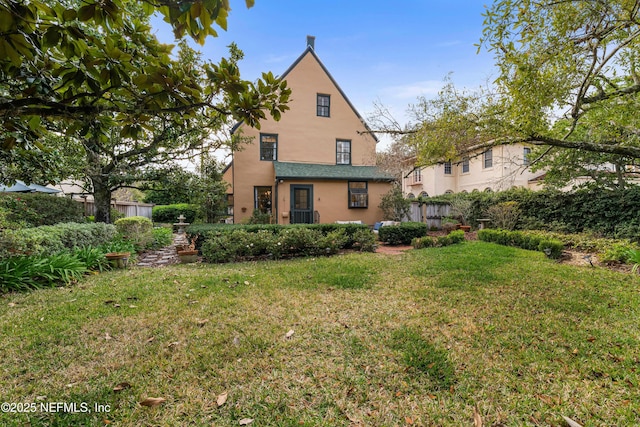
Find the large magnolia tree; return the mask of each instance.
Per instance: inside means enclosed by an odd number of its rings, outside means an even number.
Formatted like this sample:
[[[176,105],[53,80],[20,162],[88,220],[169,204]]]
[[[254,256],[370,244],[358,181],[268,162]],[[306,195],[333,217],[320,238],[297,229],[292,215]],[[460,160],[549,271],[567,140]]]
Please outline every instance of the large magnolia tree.
[[[256,83],[241,79],[237,63],[238,51],[231,47],[231,57],[216,64],[203,61],[184,44],[177,54],[170,45],[161,44],[151,33],[149,16],[158,11],[172,25],[177,39],[189,36],[202,44],[208,35],[216,35],[215,25],[226,30],[226,17],[230,9],[228,0],[69,0],[65,1],[33,0],[0,0],[0,105],[0,149],[0,170],[13,172],[12,176],[2,176],[6,180],[15,179],[16,171],[28,169],[34,159],[50,163],[52,152],[81,154],[96,197],[96,220],[109,222],[109,201],[118,173],[126,173],[124,166],[139,167],[154,161],[175,157],[203,145],[203,137],[219,130],[230,120],[243,121],[249,125],[259,127],[259,121],[269,113],[276,121],[287,108],[290,91],[284,82],[265,72]],[[60,137],[71,139],[74,150],[60,150]],[[27,155],[35,151],[44,155]]]
[[[449,81],[436,99],[422,99],[414,108],[416,122],[406,131],[417,151],[419,160],[423,164],[459,158],[471,149],[521,142],[547,147],[538,153],[551,156],[565,149],[611,156],[609,160],[632,164],[640,159],[640,74],[640,2],[624,0],[498,0],[486,9],[483,34],[479,48],[493,53],[499,72],[497,80],[484,89],[468,91],[458,89]]]

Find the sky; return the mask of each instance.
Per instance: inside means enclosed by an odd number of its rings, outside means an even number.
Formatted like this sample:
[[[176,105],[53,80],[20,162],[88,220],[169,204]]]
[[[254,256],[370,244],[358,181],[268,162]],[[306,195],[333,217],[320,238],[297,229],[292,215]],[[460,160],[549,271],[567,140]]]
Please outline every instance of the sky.
[[[315,52],[360,114],[365,120],[373,112],[375,103],[383,105],[403,124],[409,119],[405,110],[421,96],[431,97],[438,93],[448,73],[456,87],[474,88],[494,79],[496,75],[491,54],[477,48],[482,32],[484,2],[476,0],[404,0],[400,2],[373,0],[256,0],[254,7],[247,9],[244,0],[230,0],[231,10],[228,19],[228,31],[220,30],[218,38],[208,37],[204,46],[193,45],[205,58],[216,62],[228,53],[227,46],[234,41],[246,56],[239,64],[243,79],[254,81],[265,71],[271,71],[276,75],[283,74],[305,50],[307,35],[315,36]],[[158,18],[151,22],[160,42],[173,43],[174,38],[170,28]]]

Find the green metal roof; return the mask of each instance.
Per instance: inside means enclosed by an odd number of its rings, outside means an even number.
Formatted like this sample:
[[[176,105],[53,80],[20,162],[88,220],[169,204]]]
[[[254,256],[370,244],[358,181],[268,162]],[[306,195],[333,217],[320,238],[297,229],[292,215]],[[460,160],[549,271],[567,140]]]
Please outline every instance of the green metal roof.
[[[320,164],[296,163],[274,161],[274,166],[276,179],[315,179],[338,180],[367,180],[392,181],[394,178],[390,175],[380,170],[375,166],[332,165]]]

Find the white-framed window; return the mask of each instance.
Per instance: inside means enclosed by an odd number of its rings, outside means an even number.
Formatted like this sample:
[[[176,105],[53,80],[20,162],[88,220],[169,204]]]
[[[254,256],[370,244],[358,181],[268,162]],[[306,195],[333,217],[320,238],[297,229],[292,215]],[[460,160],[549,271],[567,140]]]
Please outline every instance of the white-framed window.
[[[277,161],[277,152],[278,134],[260,134],[260,160],[269,161]]]
[[[324,117],[330,117],[330,95],[322,94],[317,94],[317,116]]]
[[[449,161],[444,163],[444,174],[447,175],[451,175],[452,173],[452,163]]]
[[[531,148],[527,147],[524,147],[523,150],[523,165],[527,166],[530,164],[530,160]]]
[[[417,168],[413,170],[412,177],[412,183],[421,183],[422,181],[421,168]]]
[[[347,165],[351,164],[351,141],[347,140],[336,140],[336,164],[343,165]]]
[[[470,169],[469,164],[469,159],[468,157],[464,157],[462,161],[462,173],[468,173]]]

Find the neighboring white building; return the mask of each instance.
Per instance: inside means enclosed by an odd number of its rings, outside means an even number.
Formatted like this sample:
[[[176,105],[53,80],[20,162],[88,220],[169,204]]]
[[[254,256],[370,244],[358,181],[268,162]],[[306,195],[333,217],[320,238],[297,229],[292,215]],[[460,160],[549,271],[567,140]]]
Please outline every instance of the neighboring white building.
[[[402,181],[402,188],[404,195],[410,198],[422,196],[436,196],[449,193],[480,191],[500,191],[515,187],[539,189],[542,172],[532,173],[528,167],[531,148],[519,143],[517,144],[497,146],[481,151],[479,150],[458,161],[442,163],[432,166],[417,168],[412,164],[408,165]]]

